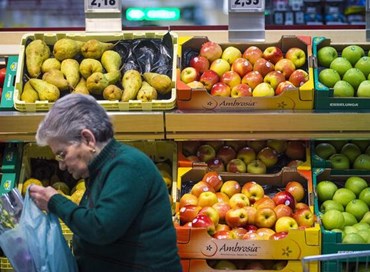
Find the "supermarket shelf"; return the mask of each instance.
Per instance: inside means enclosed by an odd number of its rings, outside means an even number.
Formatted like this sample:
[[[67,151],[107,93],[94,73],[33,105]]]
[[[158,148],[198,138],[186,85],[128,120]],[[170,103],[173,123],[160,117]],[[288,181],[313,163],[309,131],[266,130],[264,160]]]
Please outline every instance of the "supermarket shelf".
[[[164,112],[109,112],[108,114],[111,116],[116,134],[115,135],[118,140],[156,140],[165,138],[164,129]],[[24,113],[12,111],[5,112],[0,112],[0,141],[35,141],[35,134],[39,123],[45,115],[45,113]]]
[[[233,140],[274,138],[277,139],[322,139],[345,138],[349,139],[358,138],[370,138],[370,113],[314,113],[309,111],[291,112],[278,112],[266,111],[242,113],[191,112],[177,111],[173,111],[165,114],[166,128],[166,139],[181,140],[192,139],[196,140],[211,139],[226,139]]]

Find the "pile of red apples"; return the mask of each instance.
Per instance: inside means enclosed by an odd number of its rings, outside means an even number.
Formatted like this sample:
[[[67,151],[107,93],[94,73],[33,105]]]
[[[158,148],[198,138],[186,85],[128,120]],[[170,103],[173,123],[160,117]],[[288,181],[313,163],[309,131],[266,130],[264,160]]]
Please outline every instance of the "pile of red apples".
[[[245,49],[231,45],[227,46],[223,49],[219,43],[208,41],[202,44],[198,55],[193,56],[189,61],[188,65],[181,70],[179,79],[193,89],[205,89],[212,95],[226,97],[242,97],[246,96],[261,97],[269,97],[281,94],[286,90],[299,88],[303,84],[309,79],[309,74],[302,68],[306,63],[307,58],[306,53],[303,49],[296,47],[289,48],[285,53],[277,46],[269,46],[265,49],[261,49],[256,46],[249,46]]]
[[[278,168],[277,165],[291,167],[296,167],[304,162],[306,158],[306,146],[304,141],[296,140],[266,139],[268,140],[229,141],[186,141],[182,142],[182,154],[189,160],[195,162],[205,162],[210,170],[220,172],[243,173],[259,174],[272,173],[271,169]],[[282,170],[279,167],[278,171]]]
[[[242,186],[238,181],[231,179],[225,180],[216,172],[212,171],[206,173],[199,182],[195,183],[189,192],[182,195],[179,201],[179,213],[180,225],[195,228],[205,228],[212,237],[218,239],[231,239],[264,240],[281,239],[287,236],[290,230],[295,229],[303,229],[311,227],[314,225],[316,218],[313,212],[310,208],[304,201],[306,192],[304,187],[300,182],[292,180],[286,183],[285,187],[272,194],[266,194],[263,186],[252,180],[245,182]]]

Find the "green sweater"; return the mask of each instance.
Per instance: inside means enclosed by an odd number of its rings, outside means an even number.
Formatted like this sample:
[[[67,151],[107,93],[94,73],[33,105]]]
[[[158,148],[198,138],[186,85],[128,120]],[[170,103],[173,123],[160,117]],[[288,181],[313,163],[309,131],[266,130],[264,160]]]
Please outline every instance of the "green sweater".
[[[56,195],[51,198],[48,205],[49,210],[61,218],[74,234],[73,241],[73,250],[81,272],[108,272],[139,271],[180,272],[181,268],[176,241],[176,234],[172,220],[171,209],[166,186],[160,174],[155,165],[148,156],[139,150],[128,145],[122,144],[113,139],[108,143],[97,157],[89,164],[90,180],[86,182],[87,189],[79,207],[61,195]]]

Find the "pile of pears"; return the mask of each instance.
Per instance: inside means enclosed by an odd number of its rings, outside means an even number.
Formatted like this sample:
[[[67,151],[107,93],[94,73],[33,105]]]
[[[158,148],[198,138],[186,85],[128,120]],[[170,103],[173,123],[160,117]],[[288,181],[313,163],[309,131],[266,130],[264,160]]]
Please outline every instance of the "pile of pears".
[[[55,42],[54,46],[49,46],[46,42],[40,39],[36,39],[32,41],[26,46],[25,53],[25,58],[27,73],[27,80],[24,85],[20,99],[28,103],[34,103],[38,100],[42,100],[50,102],[54,102],[65,93],[78,93],[92,95],[99,99],[102,98],[106,100],[128,102],[131,100],[140,100],[144,102],[149,102],[158,98],[158,95],[165,95],[171,92],[173,85],[172,79],[167,75],[151,72],[146,72],[142,74],[138,71],[133,69],[122,71],[122,65],[124,61],[118,52],[114,50],[114,43],[100,41],[95,39],[91,39],[85,42],[76,40],[69,38],[61,38]]]

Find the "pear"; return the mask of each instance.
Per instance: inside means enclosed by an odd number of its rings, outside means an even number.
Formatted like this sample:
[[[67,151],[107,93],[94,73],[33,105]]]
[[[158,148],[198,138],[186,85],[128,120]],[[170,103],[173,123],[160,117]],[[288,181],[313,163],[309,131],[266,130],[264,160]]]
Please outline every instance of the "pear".
[[[61,70],[69,84],[73,89],[76,85],[77,85],[80,80],[79,64],[77,60],[73,59],[66,59],[62,61],[61,66]]]
[[[40,99],[41,100],[46,100],[50,102],[55,102],[60,96],[60,92],[58,88],[58,87],[41,79],[35,79],[33,78],[29,80],[29,81],[31,85],[37,92]]]
[[[104,89],[103,93],[103,97],[104,99],[112,101],[116,100],[120,100],[122,96],[123,91],[118,86],[114,85],[109,85]]]
[[[86,79],[91,75],[96,72],[103,72],[103,67],[100,61],[90,58],[86,58],[81,61],[79,68],[80,74]]]
[[[53,50],[54,57],[60,61],[70,58],[74,58],[80,53],[82,45],[84,44],[83,42],[74,40],[69,38],[62,38],[57,41],[54,45]]]
[[[90,94],[101,95],[106,87],[109,85],[109,82],[103,73],[99,72],[96,72],[87,78],[86,83],[87,89],[88,89]]]
[[[120,68],[122,64],[122,60],[120,55],[116,51],[110,50],[108,50],[104,52],[101,58],[101,62],[104,68],[107,72],[117,71],[121,69]]]
[[[68,82],[65,78],[64,75],[61,70],[60,70],[53,69],[43,74],[42,79],[43,80],[56,86],[59,90],[64,91],[68,90],[70,87],[69,83]]]
[[[103,53],[107,50],[109,50],[113,48],[115,44],[111,43],[101,42],[95,39],[91,39],[84,43],[84,44],[81,48],[81,52],[84,57],[85,58],[101,59]]]
[[[32,87],[29,81],[27,81],[24,86],[23,89],[20,99],[28,103],[35,103],[35,101],[39,99],[37,91]]]
[[[28,75],[32,78],[36,78],[40,75],[42,71],[41,68],[44,61],[50,57],[50,49],[46,43],[42,40],[37,39],[39,40],[34,40],[27,45],[25,50],[26,64]]]
[[[76,86],[72,92],[72,93],[89,94],[90,94],[88,88],[87,90],[86,81],[83,77],[81,77],[79,82]]]
[[[106,73],[104,74],[107,79],[109,82],[109,84],[115,84],[119,81],[121,76],[121,72],[118,70],[114,70],[116,71],[112,71],[108,73]]]
[[[42,73],[45,73],[51,70],[52,69],[60,70],[61,69],[61,65],[60,61],[55,58],[48,58],[42,63],[42,67],[41,68]]]
[[[172,82],[171,78],[166,75],[157,73],[147,72],[143,74],[143,76],[144,80],[157,90],[157,92],[163,95],[164,95],[168,93],[172,90]]]
[[[137,96],[137,100],[141,100],[143,102],[149,102],[153,100],[157,99],[157,93],[156,89],[151,86],[145,81],[142,82],[142,86],[139,90]]]
[[[138,71],[134,70],[127,70],[124,74],[122,78],[123,94],[121,100],[121,101],[126,102],[130,101],[128,100],[136,99],[137,95],[138,92],[142,85],[142,80],[141,75]]]

